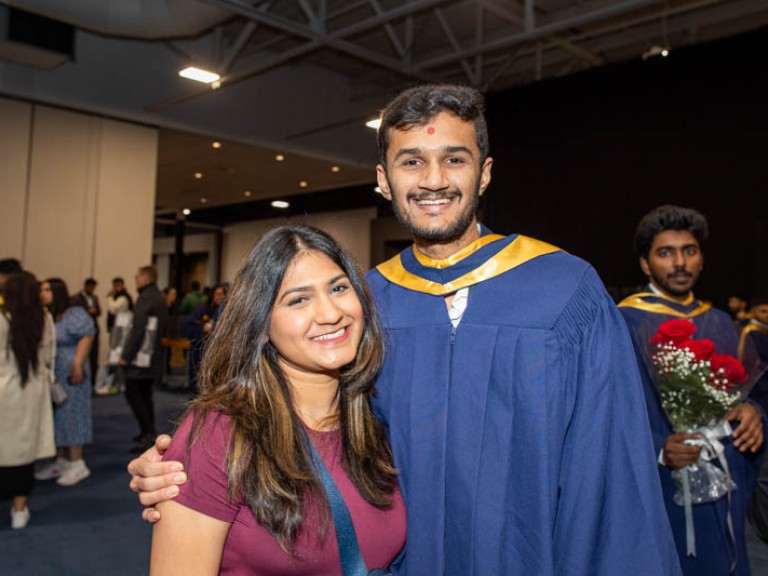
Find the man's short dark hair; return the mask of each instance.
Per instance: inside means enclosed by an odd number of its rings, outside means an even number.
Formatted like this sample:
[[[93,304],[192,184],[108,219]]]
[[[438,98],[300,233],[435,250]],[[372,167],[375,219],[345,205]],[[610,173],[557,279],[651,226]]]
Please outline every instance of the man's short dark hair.
[[[190,286],[191,291],[196,291],[200,290],[200,282],[196,280],[192,280],[194,281],[191,281]]]
[[[666,204],[653,209],[642,218],[636,228],[634,240],[634,245],[637,255],[647,259],[656,236],[662,232],[669,230],[689,231],[695,238],[701,247],[708,236],[708,224],[706,218],[699,212],[692,208]]]
[[[116,283],[120,283],[124,284],[125,282],[123,278],[121,277],[114,277],[112,280],[113,285],[114,284]]]
[[[19,260],[15,258],[5,258],[0,260],[0,274],[10,274],[19,273],[23,271],[23,269]]]
[[[405,90],[389,103],[380,114],[381,122],[377,135],[379,163],[386,168],[386,155],[390,140],[391,129],[405,130],[426,124],[440,112],[448,112],[467,122],[472,122],[475,128],[478,147],[481,153],[480,162],[484,161],[489,153],[488,132],[484,113],[485,109],[484,98],[481,92],[469,86],[445,84],[427,84]]]
[[[768,305],[768,295],[760,295],[754,297],[750,299],[749,304],[750,309],[755,307],[764,305]]]
[[[84,281],[84,285],[87,286],[95,286],[97,285],[97,281],[94,278],[90,277]]]

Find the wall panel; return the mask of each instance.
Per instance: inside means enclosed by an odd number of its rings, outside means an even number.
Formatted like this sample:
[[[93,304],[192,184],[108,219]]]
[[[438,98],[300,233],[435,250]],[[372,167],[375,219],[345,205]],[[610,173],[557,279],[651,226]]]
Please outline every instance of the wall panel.
[[[32,108],[30,104],[4,99],[0,99],[0,173],[0,201],[2,217],[0,225],[0,258],[12,257],[23,258],[26,202],[27,173],[29,168],[28,157]]]
[[[224,232],[222,256],[222,280],[233,280],[237,271],[257,239],[269,228],[283,224],[306,224],[321,228],[336,238],[354,257],[365,271],[370,267],[370,224],[376,217],[376,208],[367,209],[328,213],[322,213],[310,216],[252,221],[234,224],[225,228]]]

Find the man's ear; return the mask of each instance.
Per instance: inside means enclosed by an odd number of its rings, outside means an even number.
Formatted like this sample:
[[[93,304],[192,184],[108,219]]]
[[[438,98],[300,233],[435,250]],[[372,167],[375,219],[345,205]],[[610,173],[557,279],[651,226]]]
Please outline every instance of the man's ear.
[[[381,191],[382,196],[391,201],[392,197],[384,166],[380,164],[377,164],[376,169],[377,179],[378,185]]]
[[[641,256],[639,259],[639,263],[642,271],[647,277],[650,277],[650,267],[647,259],[646,258]]]
[[[482,196],[491,181],[491,170],[493,162],[493,158],[487,157],[483,163],[481,169],[481,173],[479,191],[479,195]]]

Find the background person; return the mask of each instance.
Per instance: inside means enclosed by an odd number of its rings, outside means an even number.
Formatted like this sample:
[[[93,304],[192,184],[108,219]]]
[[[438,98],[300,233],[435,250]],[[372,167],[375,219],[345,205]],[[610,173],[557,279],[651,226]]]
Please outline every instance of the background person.
[[[0,308],[3,304],[3,289],[6,278],[11,274],[17,273],[23,271],[20,261],[15,258],[5,258],[0,260]]]
[[[99,366],[99,338],[100,328],[98,319],[101,314],[101,309],[98,297],[95,293],[97,282],[94,278],[87,278],[84,282],[82,290],[75,295],[72,299],[74,304],[83,307],[93,320],[96,331],[89,356],[92,379],[91,380],[91,386],[95,385],[95,376]]]
[[[768,296],[757,296],[750,301],[749,312],[749,319],[741,331],[739,341],[739,358],[744,359],[750,349],[754,350],[759,358],[760,367],[763,371],[751,394],[751,398],[760,404],[764,411],[768,414]]]
[[[695,556],[688,555],[685,510],[672,499],[677,490],[671,472],[698,462],[701,447],[689,443],[699,435],[674,430],[663,409],[650,368],[645,361],[650,346],[648,340],[662,322],[672,319],[688,319],[696,325],[695,339],[708,338],[714,342],[716,352],[737,357],[738,335],[730,315],[694,297],[693,289],[703,269],[704,259],[702,246],[708,235],[708,225],[704,215],[691,208],[664,204],[648,212],[639,222],[635,234],[635,248],[641,268],[649,282],[645,290],[622,301],[619,306],[632,335],[637,359],[644,384],[647,410],[659,463],[659,475],[683,573],[690,576],[720,576],[726,574],[746,575],[750,573],[744,532],[745,512],[757,471],[757,453],[763,442],[762,412],[751,402],[740,403],[726,418],[734,424],[733,437],[723,440],[728,467],[737,489],[727,497],[693,506],[693,519],[695,538]],[[730,515],[732,519],[735,541],[731,541],[728,527]]]
[[[183,297],[179,309],[179,313],[182,317],[192,313],[192,311],[205,302],[206,296],[201,290],[201,285],[199,281],[193,280],[190,284],[190,289]]]
[[[348,254],[327,234],[307,226],[277,227],[263,236],[238,274],[203,363],[200,395],[193,401],[166,457],[184,460],[190,477],[176,500],[160,504],[164,520],[153,529],[151,574],[341,574],[341,568],[333,524],[328,527],[328,512],[322,484],[314,472],[305,442],[310,441],[324,460],[349,509],[363,558],[370,568],[388,566],[405,542],[405,511],[396,484],[396,476],[384,430],[372,412],[367,398],[383,356],[382,333],[361,272]]]
[[[130,331],[117,364],[125,371],[125,397],[139,425],[139,435],[134,438],[134,450],[141,451],[152,445],[156,436],[153,390],[154,384],[161,382],[164,369],[164,362],[161,341],[166,329],[168,317],[168,311],[165,298],[157,286],[157,271],[152,265],[139,268],[135,277],[137,289],[139,294],[133,312],[133,318]]]
[[[0,316],[0,499],[12,499],[11,526],[14,530],[24,528],[30,520],[28,500],[34,481],[34,461],[55,455],[52,412],[49,385],[53,369],[54,328],[50,315],[45,312],[39,296],[39,286],[35,277],[26,271],[7,275],[4,289],[5,303]]]
[[[188,371],[189,391],[191,395],[197,394],[199,369],[202,361],[205,344],[217,319],[220,308],[227,296],[226,285],[220,284],[213,288],[211,298],[196,308],[187,318],[185,322],[185,335],[191,345],[188,354]]]
[[[120,312],[133,311],[133,299],[126,289],[123,277],[115,277],[112,281],[112,289],[107,295],[107,308],[108,312],[107,319],[107,330],[111,334],[116,317]]]
[[[56,343],[55,376],[66,390],[67,400],[54,408],[54,424],[57,458],[36,472],[34,477],[40,480],[56,478],[57,484],[70,487],[91,475],[83,457],[83,446],[92,442],[92,419],[90,377],[89,355],[96,331],[92,319],[83,308],[72,304],[66,284],[61,278],[49,278],[40,285],[40,296],[43,303],[49,310],[55,321]]]

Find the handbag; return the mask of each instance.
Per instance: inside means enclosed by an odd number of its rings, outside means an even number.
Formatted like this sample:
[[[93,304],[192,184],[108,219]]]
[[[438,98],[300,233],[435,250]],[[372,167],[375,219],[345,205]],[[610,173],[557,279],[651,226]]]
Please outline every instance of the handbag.
[[[305,434],[305,440],[308,445],[314,467],[323,484],[332,513],[341,562],[343,576],[393,576],[388,570],[379,568],[369,571],[366,566],[359,548],[356,535],[348,509],[334,481],[313,444]]]
[[[56,405],[60,405],[64,403],[68,398],[66,390],[62,384],[58,379],[54,377],[50,384],[50,390],[52,402]]]

